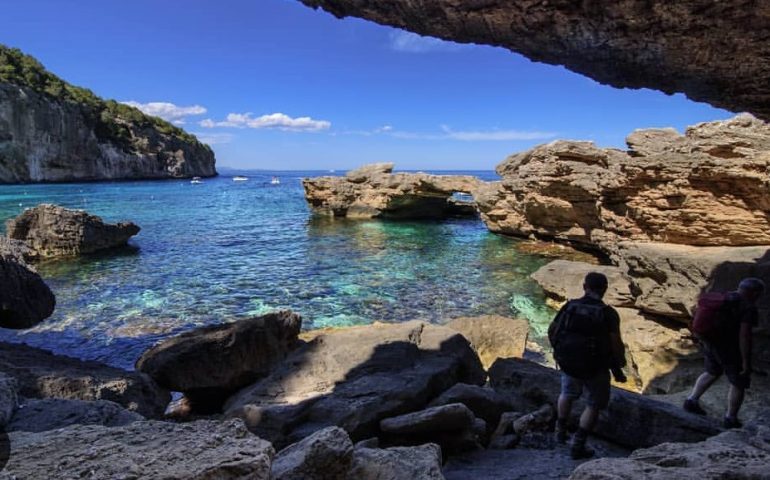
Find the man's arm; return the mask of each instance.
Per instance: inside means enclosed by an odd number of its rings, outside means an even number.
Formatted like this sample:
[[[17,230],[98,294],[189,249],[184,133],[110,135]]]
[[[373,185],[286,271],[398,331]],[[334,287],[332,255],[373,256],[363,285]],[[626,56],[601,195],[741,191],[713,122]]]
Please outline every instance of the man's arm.
[[[750,373],[751,369],[752,343],[752,324],[747,322],[742,322],[740,326],[739,339],[739,343],[742,362],[742,369],[741,374],[746,375]]]
[[[626,366],[625,350],[625,346],[622,340],[620,332],[620,319],[619,315],[615,309],[611,307],[608,307],[609,314],[608,319],[611,361],[612,367],[619,369]]]

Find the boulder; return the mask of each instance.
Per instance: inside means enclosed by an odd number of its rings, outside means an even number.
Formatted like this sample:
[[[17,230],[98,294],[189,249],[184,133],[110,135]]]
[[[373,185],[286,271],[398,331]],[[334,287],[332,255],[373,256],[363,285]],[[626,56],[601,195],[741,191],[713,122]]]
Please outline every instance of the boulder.
[[[126,245],[129,238],[139,233],[140,227],[130,222],[123,222],[116,224],[107,224],[99,217],[80,210],[73,210],[50,204],[41,204],[33,208],[28,209],[18,216],[6,221],[6,233],[8,238],[25,242],[35,258],[46,258],[78,255]]]
[[[520,436],[533,431],[541,431],[548,430],[555,418],[555,410],[551,405],[547,404],[535,411],[517,418],[512,423],[513,431]]]
[[[21,242],[10,240],[0,236],[0,291],[0,328],[22,329],[31,328],[50,316],[54,310],[56,302],[56,298],[42,278],[26,263],[27,249]]]
[[[470,409],[476,417],[482,419],[491,427],[498,424],[501,415],[512,408],[508,401],[492,389],[488,387],[458,383],[440,395],[429,404],[430,407],[459,403],[464,405]]]
[[[630,307],[634,305],[634,297],[631,291],[631,279],[619,268],[614,266],[596,265],[580,262],[564,260],[555,260],[537,270],[531,276],[548,294],[560,301],[565,301],[571,299],[580,298],[584,295],[583,284],[586,275],[591,272],[603,273],[608,279],[609,287],[604,298],[605,303],[613,306]]]
[[[490,438],[489,449],[508,449],[516,447],[520,440],[520,436],[514,431],[513,422],[524,415],[518,412],[504,412],[501,416],[498,424]]]
[[[679,406],[666,403],[635,393],[613,388],[611,401],[608,409],[601,414],[596,429],[596,434],[620,445],[630,448],[643,448],[669,441],[676,442],[697,442],[719,433],[721,429],[715,420],[687,413]],[[530,410],[537,408],[545,403],[556,404],[560,390],[560,373],[556,370],[523,360],[515,359],[497,360],[489,372],[491,385],[501,394],[511,397],[513,401],[530,405]],[[571,422],[576,423],[584,404],[576,401]]]
[[[84,361],[69,357],[53,354],[48,351],[31,347],[21,344],[12,344],[0,342],[0,371],[14,378],[18,384],[20,396],[31,398],[53,398],[83,400],[109,400],[149,418],[161,417],[171,398],[169,392],[160,388],[149,376],[139,372],[129,372],[92,361]]]
[[[446,326],[457,331],[470,341],[474,349],[478,354],[485,369],[489,368],[497,358],[523,357],[527,342],[530,326],[526,319],[514,319],[497,315],[485,315],[476,317],[463,317],[454,319],[448,322]]]
[[[18,400],[17,387],[15,379],[3,373],[0,373],[0,433],[4,430],[16,411],[18,406]]]
[[[620,88],[653,88],[669,94],[680,92],[693,100],[707,102],[731,111],[750,111],[770,121],[770,69],[765,62],[770,50],[766,43],[768,31],[767,5],[763,3],[735,3],[703,4],[695,0],[678,1],[577,3],[573,2],[541,2],[526,4],[492,1],[458,2],[454,0],[393,0],[386,3],[348,0],[301,0],[312,8],[321,7],[338,17],[354,16],[421,34],[457,42],[491,45],[505,48],[523,55],[534,61],[564,66],[570,70],[589,76],[598,82]]]
[[[741,479],[763,479],[770,478],[770,444],[767,439],[760,438],[743,431],[730,431],[697,443],[666,443],[633,452],[628,458],[604,458],[586,463],[576,468],[569,478],[573,480],[610,480],[633,479],[666,480],[670,479],[695,480],[730,478]]]
[[[289,311],[281,311],[235,322],[198,328],[164,340],[147,350],[136,363],[136,368],[153,378],[160,386],[169,390],[184,392],[194,409],[217,411],[229,395],[265,376],[297,346],[302,320],[300,316]]]
[[[611,253],[617,241],[654,242],[703,246],[749,246],[770,243],[770,202],[765,194],[769,182],[770,125],[744,114],[729,120],[696,125],[687,129],[684,135],[648,135],[638,131],[629,140],[629,150],[602,149],[589,142],[557,141],[511,156],[496,167],[503,180],[494,186],[486,187],[476,200],[482,218],[491,231],[520,236],[536,236],[581,244]]]
[[[269,443],[251,434],[239,420],[231,420],[226,422],[202,421],[179,424],[154,421],[136,422],[126,426],[111,428],[100,426],[75,426],[43,432],[14,432],[10,433],[11,453],[6,469],[0,472],[0,479],[29,478],[41,478],[43,471],[46,478],[147,478],[212,480],[249,478],[268,480],[270,476],[270,464],[275,451]]]
[[[269,376],[241,390],[225,403],[225,414],[243,418],[251,430],[279,445],[294,442],[328,426],[339,426],[345,429],[354,441],[379,435],[379,420],[424,408],[428,402],[458,382],[482,385],[486,376],[476,355],[465,338],[448,328],[414,321],[398,324],[380,324],[342,329],[321,333],[293,352]]]
[[[424,480],[444,480],[441,470],[442,456],[440,447],[434,444],[427,444],[422,446],[410,447],[394,447],[386,449],[370,449],[364,448],[355,450],[352,465],[348,475],[348,480],[401,480],[405,479]]]
[[[6,427],[7,431],[18,431],[39,432],[58,429],[73,425],[99,425],[107,427],[122,426],[145,419],[141,415],[125,409],[116,403],[104,400],[89,401],[65,399],[26,399],[16,412]]]
[[[345,431],[338,427],[329,427],[315,433],[299,442],[292,445],[278,452],[272,464],[271,480],[344,480],[350,468],[353,455],[353,444]]]
[[[360,218],[441,218],[460,215],[475,215],[475,209],[472,204],[459,201],[453,197],[454,193],[472,193],[476,187],[482,183],[478,178],[470,176],[455,176],[433,175],[422,173],[392,173],[393,163],[367,165],[349,172],[345,177],[333,176],[302,179],[306,199],[315,213],[337,217]]]
[[[425,435],[441,432],[470,430],[473,426],[475,418],[472,411],[461,403],[454,403],[430,408],[420,411],[381,420],[380,425],[381,430],[386,433],[400,435]]]

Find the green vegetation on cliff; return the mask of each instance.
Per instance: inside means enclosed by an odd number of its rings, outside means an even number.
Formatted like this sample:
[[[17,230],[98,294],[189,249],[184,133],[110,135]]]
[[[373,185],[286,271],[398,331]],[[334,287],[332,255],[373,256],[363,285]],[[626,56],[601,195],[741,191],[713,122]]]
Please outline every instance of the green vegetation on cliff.
[[[200,143],[196,137],[160,118],[148,115],[133,107],[111,100],[104,100],[87,89],[71,85],[45,69],[43,65],[33,57],[17,49],[0,44],[0,83],[8,83],[29,88],[37,92],[61,101],[74,103],[82,107],[84,112],[94,124],[94,131],[101,140],[112,141],[127,150],[134,149],[134,130],[140,131],[150,129],[184,142],[196,144]]]

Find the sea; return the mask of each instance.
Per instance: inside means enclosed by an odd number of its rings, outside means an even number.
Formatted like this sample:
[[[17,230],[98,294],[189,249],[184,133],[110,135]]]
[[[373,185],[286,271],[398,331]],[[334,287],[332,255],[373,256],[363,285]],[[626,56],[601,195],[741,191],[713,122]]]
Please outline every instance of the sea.
[[[305,177],[341,174],[327,171],[232,171],[195,185],[188,180],[137,181],[0,186],[0,223],[42,202],[93,212],[109,222],[131,220],[142,228],[127,247],[102,253],[41,263],[35,267],[57,296],[56,313],[33,329],[22,331],[0,330],[0,340],[28,344],[83,359],[94,359],[129,370],[144,350],[163,338],[200,326],[234,321],[281,309],[290,309],[303,315],[303,329],[369,324],[375,321],[398,322],[419,319],[439,324],[456,317],[495,314],[528,318],[533,340],[541,343],[554,312],[546,306],[544,293],[528,276],[549,260],[517,250],[520,240],[492,234],[477,217],[435,221],[350,220],[313,215],[305,201],[301,181]],[[486,180],[498,179],[493,171],[444,171],[430,173],[475,175]],[[246,175],[247,181],[233,181],[233,175]],[[275,176],[281,184],[270,183]]]

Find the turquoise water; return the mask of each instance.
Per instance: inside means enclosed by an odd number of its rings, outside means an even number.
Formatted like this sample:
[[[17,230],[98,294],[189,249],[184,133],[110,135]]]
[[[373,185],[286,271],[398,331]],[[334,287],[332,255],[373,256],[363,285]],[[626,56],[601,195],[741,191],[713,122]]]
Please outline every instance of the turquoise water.
[[[132,220],[143,228],[126,250],[40,264],[37,268],[58,297],[55,315],[34,329],[22,332],[0,331],[0,339],[24,342],[74,356],[101,360],[117,366],[130,367],[143,350],[160,338],[200,325],[234,320],[288,307],[304,315],[304,328],[365,324],[377,320],[397,322],[418,318],[439,322],[452,317],[486,314],[529,315],[535,336],[540,336],[552,312],[545,307],[541,290],[527,277],[547,260],[516,251],[517,241],[488,233],[479,219],[455,219],[439,222],[350,221],[312,216],[304,200],[300,178],[323,172],[250,172],[248,182],[235,182],[228,176],[205,180],[200,186],[186,181],[170,181],[0,186],[0,221],[19,214],[23,209],[44,202],[85,209],[109,221]],[[282,184],[270,185],[271,175],[279,175]],[[473,172],[485,178],[493,178],[493,172]]]

